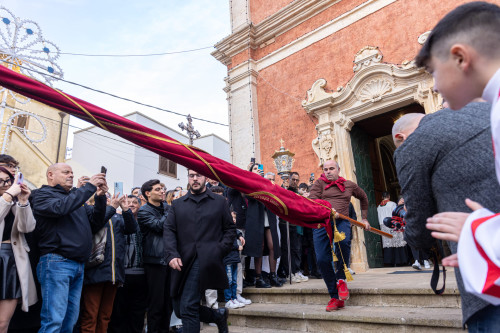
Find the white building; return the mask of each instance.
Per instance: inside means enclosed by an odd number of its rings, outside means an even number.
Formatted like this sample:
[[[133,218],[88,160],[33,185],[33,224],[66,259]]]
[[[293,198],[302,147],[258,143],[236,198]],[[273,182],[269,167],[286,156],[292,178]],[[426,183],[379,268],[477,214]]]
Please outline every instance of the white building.
[[[71,159],[66,160],[68,164],[72,166],[75,177],[75,186],[77,178],[83,175],[90,176],[99,172],[102,166],[107,167],[107,179],[111,194],[113,191],[115,182],[123,182],[123,190],[128,195],[133,187],[139,187],[146,181],[150,179],[158,179],[165,184],[168,190],[173,189],[177,186],[181,186],[185,189],[188,181],[186,168],[132,143],[118,136],[97,127],[93,126],[75,132]],[[229,143],[216,135],[210,134],[194,140],[194,145],[213,155],[226,161],[230,161]],[[135,112],[124,116],[128,119],[165,134],[183,143],[189,143],[187,136],[139,112]]]

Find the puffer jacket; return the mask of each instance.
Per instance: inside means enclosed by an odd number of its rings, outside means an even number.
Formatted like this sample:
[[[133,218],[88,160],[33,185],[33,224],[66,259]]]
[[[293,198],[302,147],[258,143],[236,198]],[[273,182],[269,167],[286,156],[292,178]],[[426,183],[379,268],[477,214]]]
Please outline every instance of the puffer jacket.
[[[130,209],[121,214],[116,214],[114,207],[108,206],[106,214],[108,221],[104,227],[107,229],[107,233],[105,255],[104,261],[99,265],[85,269],[84,284],[94,284],[104,282],[109,282],[121,284],[125,282],[125,267],[124,263],[126,252],[126,242],[125,237],[136,232],[137,227],[137,223]]]
[[[164,203],[157,207],[148,203],[139,209],[137,219],[142,235],[142,248],[143,252],[142,255],[143,263],[148,264],[161,264],[165,265],[164,260],[163,229],[163,226],[167,219],[168,213],[170,210],[170,205],[165,208]]]

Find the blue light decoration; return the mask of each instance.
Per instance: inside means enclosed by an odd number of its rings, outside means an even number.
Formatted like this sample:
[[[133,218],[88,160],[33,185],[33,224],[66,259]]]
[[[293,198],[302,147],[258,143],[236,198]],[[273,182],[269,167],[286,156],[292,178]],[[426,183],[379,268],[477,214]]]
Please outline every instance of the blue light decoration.
[[[60,56],[60,50],[57,45],[43,37],[42,30],[36,21],[18,17],[8,9],[0,4],[0,53],[4,62],[0,64],[12,68],[18,64],[16,68],[22,74],[33,78],[50,86],[59,78],[63,78],[63,71],[57,62]],[[2,97],[3,88],[0,86],[0,101]],[[17,95],[9,92],[14,98],[22,98]],[[41,68],[44,72],[51,75],[44,75],[40,71]]]

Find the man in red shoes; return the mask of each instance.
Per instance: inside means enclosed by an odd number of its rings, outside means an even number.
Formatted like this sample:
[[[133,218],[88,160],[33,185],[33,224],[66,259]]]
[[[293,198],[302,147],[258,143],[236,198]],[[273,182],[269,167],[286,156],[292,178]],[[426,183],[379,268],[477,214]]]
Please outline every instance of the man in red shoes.
[[[335,221],[338,231],[345,234],[345,239],[336,244],[335,253],[338,259],[336,263],[337,272],[334,271],[332,263],[333,261],[331,243],[325,228],[317,229],[313,229],[313,238],[317,261],[318,266],[328,289],[331,299],[326,307],[326,311],[330,312],[344,307],[344,301],[349,298],[349,293],[346,282],[346,278],[345,271],[348,269],[346,265],[349,261],[351,246],[351,233],[350,222],[346,220],[337,218]],[[322,199],[331,203],[332,207],[340,214],[348,216],[349,212],[349,204],[352,196],[360,200],[362,213],[362,221],[365,225],[366,230],[370,230],[370,225],[367,219],[368,207],[368,199],[366,194],[358,185],[339,176],[340,168],[336,161],[331,160],[325,162],[323,166],[324,172],[318,180],[311,186],[309,199]]]

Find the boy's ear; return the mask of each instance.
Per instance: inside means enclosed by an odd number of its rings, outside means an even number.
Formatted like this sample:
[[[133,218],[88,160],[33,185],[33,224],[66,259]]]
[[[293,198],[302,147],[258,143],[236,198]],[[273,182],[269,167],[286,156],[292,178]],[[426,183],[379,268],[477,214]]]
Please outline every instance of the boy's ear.
[[[471,66],[472,54],[473,51],[470,46],[463,44],[455,44],[451,46],[450,51],[450,55],[455,64],[463,71],[467,71],[470,67]]]

